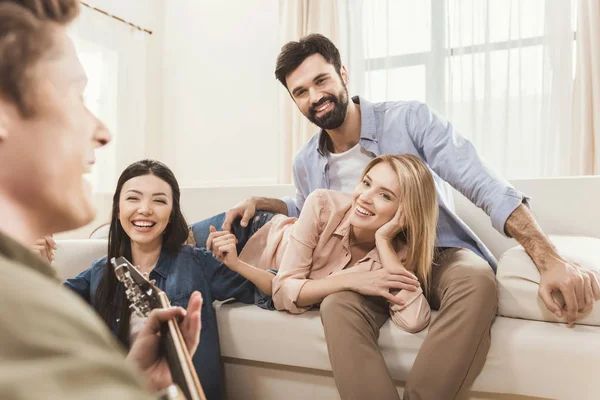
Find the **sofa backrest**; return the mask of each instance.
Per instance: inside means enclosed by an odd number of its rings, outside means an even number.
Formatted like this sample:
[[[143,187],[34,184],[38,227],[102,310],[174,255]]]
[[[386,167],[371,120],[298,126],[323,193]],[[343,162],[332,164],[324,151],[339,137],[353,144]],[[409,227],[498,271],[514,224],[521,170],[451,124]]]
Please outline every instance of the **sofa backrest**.
[[[531,197],[531,209],[541,227],[547,235],[561,235],[586,236],[600,238],[600,176],[586,177],[544,178],[510,181],[516,188]],[[516,245],[516,241],[504,237],[492,227],[489,217],[460,194],[455,191],[455,202],[457,214],[467,223],[489,248],[498,259],[507,249]]]
[[[588,236],[600,238],[600,176],[593,177],[578,177],[514,180],[511,184],[532,198],[531,204],[532,210],[538,221],[547,234]],[[188,223],[192,223],[226,210],[240,201],[251,196],[277,197],[294,196],[295,190],[294,185],[270,185],[266,186],[250,186],[206,188],[182,188],[182,207]],[[505,238],[493,229],[489,218],[484,212],[476,207],[461,195],[455,191],[455,203],[457,213],[475,232],[498,258],[509,248],[517,244],[514,240]],[[109,220],[111,195],[101,194],[96,196],[99,211],[96,220],[91,224],[75,232],[59,235],[60,239],[86,238],[98,225]]]
[[[531,197],[531,208],[539,223],[548,235],[570,235],[587,236],[600,238],[600,176],[594,177],[574,177],[515,180],[511,182],[516,188]],[[295,190],[294,185],[273,185],[269,186],[257,186],[210,188],[182,188],[182,205],[186,217],[190,223],[224,211],[238,202],[250,196],[260,196],[271,197],[294,196]],[[490,217],[455,190],[454,195],[457,214],[468,224],[498,258],[508,249],[516,245],[516,241],[504,237],[491,226]]]

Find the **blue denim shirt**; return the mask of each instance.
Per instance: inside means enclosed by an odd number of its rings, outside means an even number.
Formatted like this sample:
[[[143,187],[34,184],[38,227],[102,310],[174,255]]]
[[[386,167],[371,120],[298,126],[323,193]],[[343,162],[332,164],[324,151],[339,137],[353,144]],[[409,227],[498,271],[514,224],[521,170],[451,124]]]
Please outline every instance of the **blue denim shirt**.
[[[213,300],[225,300],[233,297],[242,302],[249,303],[254,302],[254,286],[245,279],[226,268],[220,268],[221,264],[208,251],[190,246],[182,246],[181,250],[175,257],[169,256],[166,252],[162,252],[156,266],[148,277],[156,281],[156,286],[165,292],[172,305],[187,308],[191,294],[195,290],[200,291],[203,297],[201,339],[198,349],[193,357],[193,362],[208,400],[222,399],[222,382],[218,333],[215,312],[212,306]],[[91,267],[74,278],[66,280],[65,285],[75,291],[90,304],[106,267],[106,257],[94,262]],[[111,329],[116,336],[118,332],[119,324],[116,320]]]
[[[361,127],[360,146],[377,156],[384,154],[412,154],[423,159],[433,173],[439,204],[439,216],[436,245],[440,247],[454,247],[470,249],[488,261],[495,271],[498,261],[470,228],[456,214],[450,185],[487,213],[491,218],[494,228],[506,236],[504,229],[507,218],[522,203],[527,204],[529,199],[490,169],[480,158],[471,142],[460,135],[449,122],[432,112],[427,105],[419,102],[395,102],[371,103],[363,98],[356,97],[352,100],[360,105],[361,117]],[[329,189],[329,175],[327,142],[328,138],[326,131],[322,131],[311,139],[296,155],[293,165],[293,174],[296,187],[296,198],[284,198],[290,216],[298,216],[307,196],[313,191],[320,188]]]

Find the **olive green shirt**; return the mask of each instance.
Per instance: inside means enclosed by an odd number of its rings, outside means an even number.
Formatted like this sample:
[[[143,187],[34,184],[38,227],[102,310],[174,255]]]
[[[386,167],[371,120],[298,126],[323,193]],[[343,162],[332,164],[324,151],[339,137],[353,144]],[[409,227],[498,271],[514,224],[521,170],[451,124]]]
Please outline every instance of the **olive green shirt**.
[[[31,251],[0,232],[0,399],[59,399],[63,400],[78,399],[147,399],[153,397],[143,389],[143,383],[133,367],[126,365],[124,350],[114,338],[101,319],[78,296],[62,286],[51,266],[35,255]]]

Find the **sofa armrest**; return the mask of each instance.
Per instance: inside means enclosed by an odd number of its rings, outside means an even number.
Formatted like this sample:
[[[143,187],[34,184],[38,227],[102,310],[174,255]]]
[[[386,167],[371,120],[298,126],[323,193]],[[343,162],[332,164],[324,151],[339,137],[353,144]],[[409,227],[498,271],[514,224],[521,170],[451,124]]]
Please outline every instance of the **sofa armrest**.
[[[498,314],[507,317],[553,322],[566,322],[565,318],[559,319],[547,309],[538,295],[540,276],[536,266],[521,246],[517,246],[504,253],[499,262],[497,276],[499,303]],[[562,256],[588,269],[597,271],[600,275],[600,239],[588,237],[562,236],[550,236],[550,240],[555,244]],[[597,302],[591,312],[577,322],[578,324],[600,326],[600,302]],[[558,293],[553,295],[560,304],[564,304],[564,298]]]
[[[90,267],[94,260],[104,257],[107,253],[107,248],[108,244],[107,240],[101,239],[76,239],[72,240],[57,240],[57,249],[55,252],[55,258],[53,265],[57,271],[59,278],[63,279],[71,278]]]

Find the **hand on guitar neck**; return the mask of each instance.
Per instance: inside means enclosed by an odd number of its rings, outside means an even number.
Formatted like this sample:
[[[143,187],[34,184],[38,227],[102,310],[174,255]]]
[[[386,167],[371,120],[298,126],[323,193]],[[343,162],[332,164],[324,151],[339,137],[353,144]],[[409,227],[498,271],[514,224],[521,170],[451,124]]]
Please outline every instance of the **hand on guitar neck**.
[[[189,301],[187,311],[180,307],[171,307],[166,294],[157,287],[124,257],[110,259],[117,277],[124,286],[127,299],[133,312],[142,317],[148,317],[126,357],[137,365],[153,392],[163,391],[173,385],[179,390],[174,397],[189,400],[206,400],[191,358],[198,346],[201,328],[201,311],[203,300],[200,292],[193,292]],[[168,390],[167,395],[170,400],[172,391]]]
[[[183,318],[179,326],[189,354],[193,355],[198,347],[201,327],[201,321],[200,314],[203,300],[200,292],[194,292],[190,299],[187,311],[180,307],[173,307],[165,309],[155,309],[151,311],[144,326],[138,335],[129,352],[127,358],[135,364],[146,379],[152,392],[163,390],[174,382],[172,378],[167,358],[160,351],[160,333],[164,324],[175,318]]]

